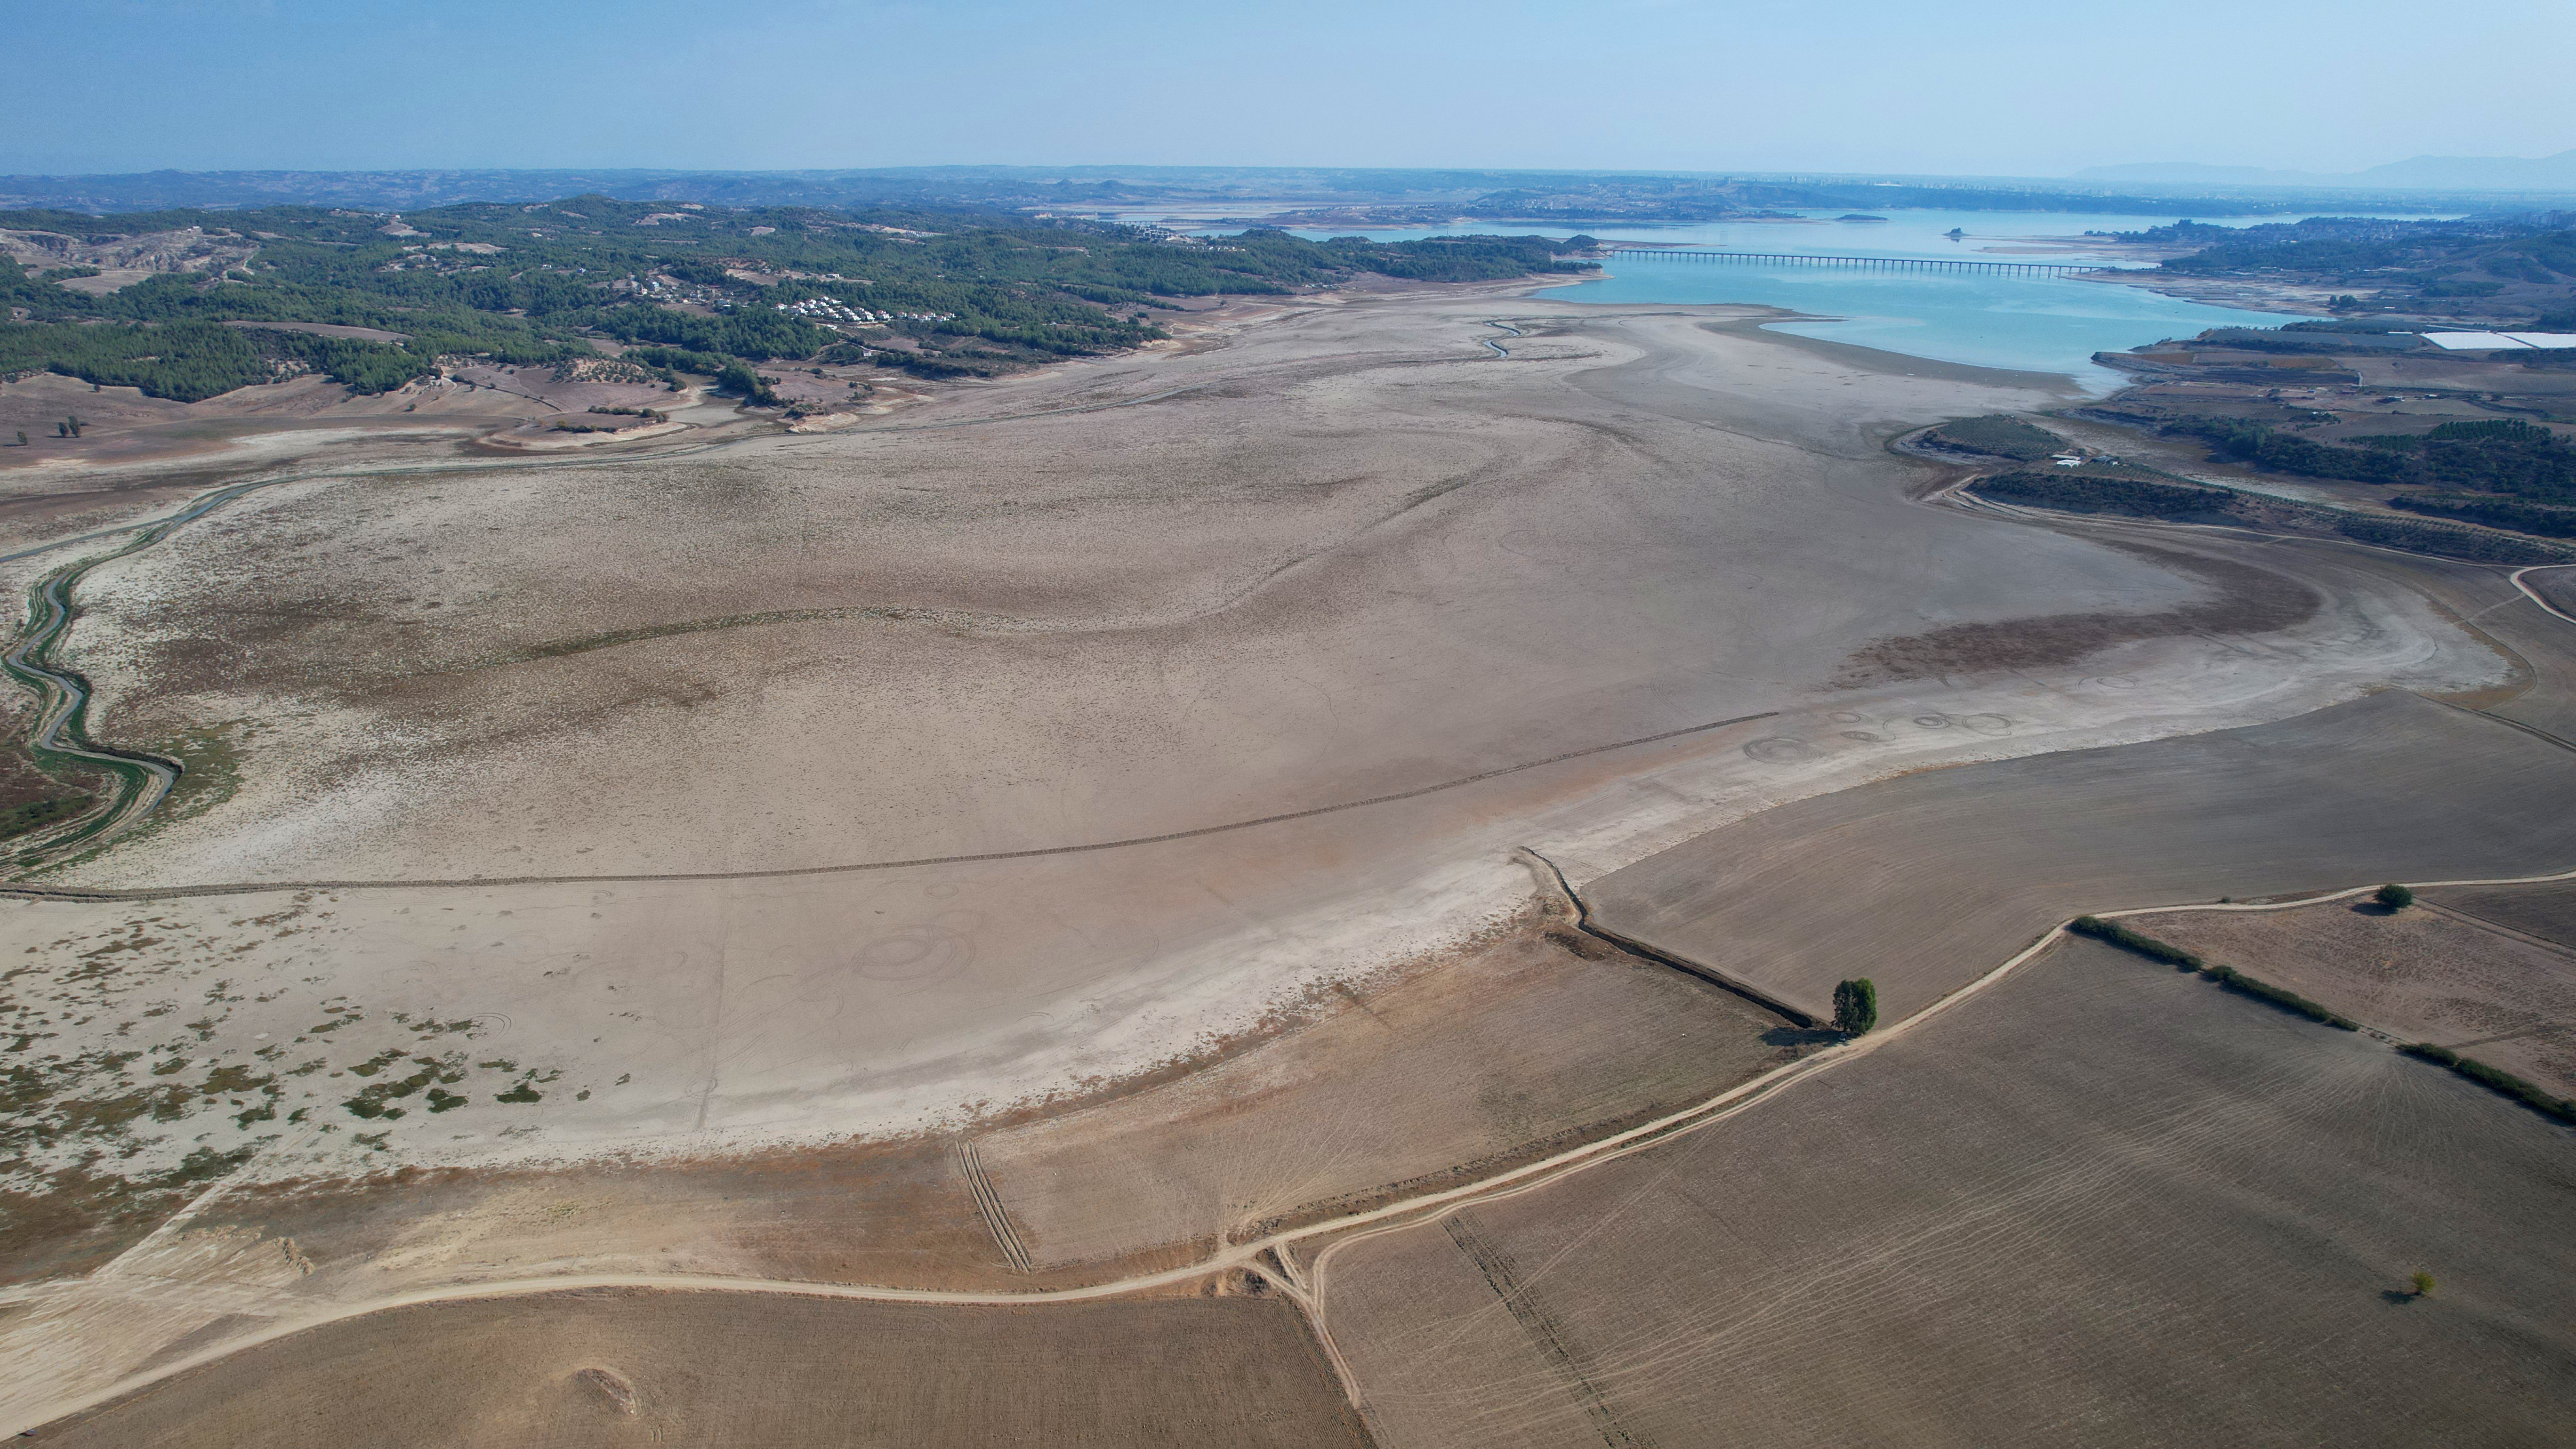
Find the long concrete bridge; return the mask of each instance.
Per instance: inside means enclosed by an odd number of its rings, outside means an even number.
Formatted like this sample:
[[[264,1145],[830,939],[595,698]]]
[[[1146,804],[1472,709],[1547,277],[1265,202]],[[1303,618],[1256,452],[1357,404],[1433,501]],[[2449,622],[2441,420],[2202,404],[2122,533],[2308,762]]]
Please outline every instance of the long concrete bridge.
[[[1866,270],[1926,271],[2002,276],[2044,277],[2119,269],[2099,264],[2027,262],[1974,259],[1879,257],[1837,254],[1782,254],[1644,247],[1612,247],[1610,253],[1614,257],[1630,256],[1693,261],[1807,265]]]

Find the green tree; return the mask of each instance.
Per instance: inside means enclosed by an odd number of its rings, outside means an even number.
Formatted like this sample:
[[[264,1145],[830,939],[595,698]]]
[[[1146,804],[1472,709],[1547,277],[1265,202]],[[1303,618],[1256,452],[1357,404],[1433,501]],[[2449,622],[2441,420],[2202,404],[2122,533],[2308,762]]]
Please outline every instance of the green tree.
[[[2412,1295],[2417,1298],[2431,1296],[2435,1291],[2437,1284],[2433,1275],[2426,1271],[2418,1270],[2411,1275],[2410,1284]]]
[[[1834,991],[1834,1027],[1850,1037],[1865,1034],[1875,1026],[1878,1012],[1876,987],[1871,979],[1861,978],[1841,981]]]
[[[2374,899],[2381,905],[2392,911],[2405,909],[2414,903],[2415,896],[2411,889],[2401,884],[2389,883],[2381,886],[2374,893]]]

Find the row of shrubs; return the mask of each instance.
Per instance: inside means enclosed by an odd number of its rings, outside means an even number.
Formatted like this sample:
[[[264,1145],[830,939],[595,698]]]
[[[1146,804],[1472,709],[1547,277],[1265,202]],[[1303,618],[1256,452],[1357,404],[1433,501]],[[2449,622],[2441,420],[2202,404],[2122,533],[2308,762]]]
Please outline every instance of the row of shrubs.
[[[1978,497],[2066,511],[2118,514],[2154,519],[2320,529],[2361,542],[2443,556],[2506,564],[2530,564],[2567,560],[2567,546],[2524,540],[2461,523],[2397,518],[2195,485],[2019,469],[1978,480],[1971,486]]]
[[[2072,931],[2199,974],[2222,985],[2343,1030],[2359,1030],[2358,1024],[2300,995],[2247,976],[2227,966],[2210,964],[2201,955],[2117,923],[2086,915],[2069,924]],[[2459,1075],[2561,1121],[2576,1123],[2576,1099],[2559,1098],[2531,1081],[2429,1042],[2401,1045],[2403,1053],[2441,1065]],[[2395,906],[2391,888],[2383,888],[2381,900]],[[2395,887],[2411,904],[2412,894]]]
[[[2110,943],[2182,969],[2192,970],[2223,987],[2270,1003],[2319,1022],[2345,1031],[2358,1031],[2360,1025],[2303,996],[2246,975],[2228,966],[2210,963],[2198,954],[2117,923],[2089,915],[2077,918],[2069,927],[2074,932]]]
[[[2576,1100],[2558,1098],[2532,1082],[2482,1062],[2460,1056],[2449,1049],[2429,1043],[2414,1043],[2399,1048],[2406,1054],[2439,1064],[2466,1078],[2562,1121],[2576,1123]]]

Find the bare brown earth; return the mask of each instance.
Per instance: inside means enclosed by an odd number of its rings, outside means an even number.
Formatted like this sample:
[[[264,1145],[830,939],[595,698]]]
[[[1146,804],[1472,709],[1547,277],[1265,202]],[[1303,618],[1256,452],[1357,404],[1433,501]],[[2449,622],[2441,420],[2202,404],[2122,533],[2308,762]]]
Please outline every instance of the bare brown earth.
[[[960,853],[1142,834],[1323,803],[1767,707],[1819,685],[1895,616],[1984,620],[2185,600],[2195,590],[2160,568],[2074,543],[2027,544],[1890,498],[1869,421],[1960,384],[1849,373],[1850,417],[1826,417],[1804,385],[1839,370],[1748,339],[1702,333],[1693,315],[1582,318],[1582,330],[1497,360],[1480,345],[1482,305],[1400,298],[1306,310],[1203,354],[1115,360],[962,396],[897,428],[746,441],[722,452],[641,465],[325,482],[264,494],[100,575],[76,651],[134,738],[161,738],[241,714],[247,700],[297,700],[244,794],[83,874],[97,883],[743,869]],[[930,425],[1176,391],[1145,405],[941,429]],[[1762,627],[1794,577],[1793,630]],[[577,647],[718,620],[623,647]]]
[[[2428,891],[2414,908],[2393,912],[2366,900],[2332,902],[2285,911],[2171,913],[2136,918],[2138,928],[2322,1003],[2342,1015],[2411,1040],[2439,1044],[2549,1087],[2556,1095],[2576,1094],[2576,954],[2438,903],[2448,894]],[[2566,886],[2480,888],[2475,899],[2501,905],[2502,914],[2551,914],[2546,903],[2518,908],[2510,903],[2517,890],[2556,895],[2563,915]]]
[[[1296,1310],[1283,1301],[1240,1297],[1014,1308],[938,1308],[713,1293],[584,1293],[532,1299],[433,1305],[388,1313],[263,1346],[44,1430],[45,1443],[133,1448],[254,1443],[274,1449],[505,1444],[532,1446],[988,1445],[1357,1446],[1367,1441]]]
[[[1816,1018],[1829,1017],[1835,982],[1864,975],[1878,981],[1883,1016],[1899,1019],[1966,983],[2056,923],[2084,910],[2338,887],[2369,878],[2485,878],[2576,865],[2576,759],[2565,748],[2469,712],[2394,692],[2283,723],[2106,750],[2073,752],[1906,776],[1781,808],[1711,833],[1602,878],[1586,894],[1601,927],[1706,968]]]
[[[2571,950],[2576,950],[2576,885],[2561,884],[2525,887],[2458,887],[2429,890],[2420,894],[2423,900]]]
[[[1537,917],[1390,981],[1341,986],[1322,995],[1307,1021],[1165,1081],[1121,1088],[1096,1105],[999,1124],[972,1139],[1014,1227],[1049,1274],[1014,1273],[961,1176],[956,1139],[844,1145],[671,1163],[601,1164],[552,1171],[399,1173],[369,1182],[281,1183],[228,1195],[195,1221],[199,1230],[291,1243],[314,1271],[292,1284],[295,1298],[356,1295],[550,1266],[562,1271],[675,1271],[964,1288],[1099,1281],[1166,1247],[1200,1253],[1213,1238],[1537,1149],[1709,1095],[1787,1056],[1805,1037],[1753,1003],[1571,931],[1561,915]]]
[[[1609,1444],[1909,1445],[2557,1443],[2576,1405],[2576,1254],[2561,1229],[2576,1200],[2564,1167],[2569,1131],[2369,1037],[2333,1031],[2108,947],[2073,941],[1924,1027],[1718,1126],[1550,1186],[1331,1250],[1320,1267],[1329,1323],[1381,1442],[1418,1447]],[[2410,1298],[2407,1276],[2420,1268],[2439,1280],[2433,1297]]]
[[[982,1145],[982,1160],[1037,1264],[1113,1262],[1150,1246],[1252,1238],[1283,1225],[1473,1178],[1707,1097],[1790,1057],[1813,1037],[1749,1001],[1571,930],[1561,916],[1542,929],[1524,926],[1264,1049],[1148,1092],[997,1133]]]
[[[1898,770],[2278,718],[2382,684],[2491,688],[2512,670],[2413,585],[2297,555],[2279,564],[2317,608],[2273,633],[2132,637],[2067,663],[1836,688],[1843,662],[1881,639],[2060,613],[2170,616],[2227,593],[2210,569],[1904,502],[1923,472],[1879,450],[1902,427],[2032,396],[2004,380],[1896,376],[1708,324],[1749,314],[1508,304],[1527,333],[1507,363],[1480,346],[1491,299],[1388,297],[1302,309],[1204,346],[962,392],[895,425],[592,466],[319,478],[272,491],[99,578],[75,644],[108,698],[101,728],[192,754],[193,789],[158,831],[55,879],[136,888],[374,877],[387,885],[0,906],[0,927],[35,950],[11,1007],[46,1032],[37,1114],[111,1108],[143,1166],[196,1146],[251,1154],[227,1194],[105,1271],[30,1288],[7,1333],[26,1403],[323,1300],[582,1266],[1033,1285],[1181,1261],[1204,1238],[1507,1160],[1739,1078],[1794,1045],[1731,997],[1524,935],[1438,979],[1414,969],[1507,923],[1531,887],[1511,848],[1535,843],[1586,878],[1769,805]],[[430,1069],[451,1109],[417,1089],[363,1120],[343,1102]],[[1218,833],[1024,858],[895,863],[1211,829]],[[1244,1033],[1322,1001],[1322,1021],[1248,1052]],[[63,1267],[134,1245],[145,1218],[71,1251]],[[1139,1089],[1057,1124],[1036,1117],[1122,1083]],[[669,875],[816,866],[817,875],[672,880]]]
[[[1041,1111],[970,1136],[763,1151],[676,1162],[596,1163],[554,1170],[401,1172],[366,1181],[292,1181],[240,1188],[213,1201],[174,1238],[116,1267],[163,1285],[146,1300],[73,1294],[45,1304],[47,1330],[0,1336],[30,1386],[39,1377],[88,1371],[51,1359],[63,1324],[77,1321],[89,1356],[126,1351],[136,1363],[340,1305],[449,1284],[580,1273],[687,1274],[1009,1292],[1087,1284],[1204,1260],[1219,1241],[1472,1179],[1709,1096],[1814,1042],[1743,999],[1573,932],[1560,906],[1394,979],[1327,991],[1303,1023],[1164,1081],[1126,1084],[1071,1115]],[[127,1247],[152,1220],[31,1218],[51,1200],[8,1203],[12,1274],[66,1278]],[[996,1191],[990,1211],[977,1199],[973,1171]],[[1004,1232],[1026,1247],[1020,1261],[1001,1246]]]
[[[681,418],[695,441],[750,431],[757,424],[739,414],[732,399],[712,399],[693,389],[675,395],[656,383],[603,379],[600,360],[559,378],[556,368],[473,364],[378,395],[359,395],[314,373],[247,387],[190,405],[145,395],[132,387],[99,387],[47,372],[0,383],[0,541],[31,536],[11,527],[24,500],[53,499],[56,510],[86,493],[103,506],[137,490],[172,487],[172,471],[214,467],[240,476],[304,465],[373,465],[394,457],[414,464],[470,454],[469,441],[490,436],[543,436],[556,419],[587,417],[590,405],[657,408]],[[81,437],[57,436],[55,425],[75,416],[84,423]],[[371,330],[298,323],[298,329],[365,334]],[[23,448],[13,441],[18,430],[30,435]]]
[[[2121,643],[2180,634],[2259,634],[2279,631],[2309,619],[2319,607],[2321,596],[2292,577],[2231,559],[2135,542],[2112,545],[2201,579],[2213,597],[2178,609],[2146,614],[2113,611],[2062,614],[2034,620],[1960,625],[1879,641],[1857,651],[1845,665],[1842,680],[1855,685],[1997,670],[2060,667]]]

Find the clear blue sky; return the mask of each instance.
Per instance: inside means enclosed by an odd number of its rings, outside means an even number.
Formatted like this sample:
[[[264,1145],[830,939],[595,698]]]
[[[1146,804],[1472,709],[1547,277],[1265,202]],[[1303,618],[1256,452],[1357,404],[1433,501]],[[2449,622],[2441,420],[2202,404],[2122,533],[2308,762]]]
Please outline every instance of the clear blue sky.
[[[2094,164],[2176,160],[2344,171],[2419,154],[2544,155],[2576,146],[2576,5],[2566,0],[2489,0],[2467,5],[2305,0],[2169,0],[2120,6],[2016,0],[1596,0],[1595,4],[1380,0],[1205,0],[1168,4],[940,0],[930,3],[405,0],[46,0],[10,6],[0,76],[0,171],[57,173],[179,169],[629,166],[748,169],[964,163],[1072,163],[1834,170],[2051,175]]]

